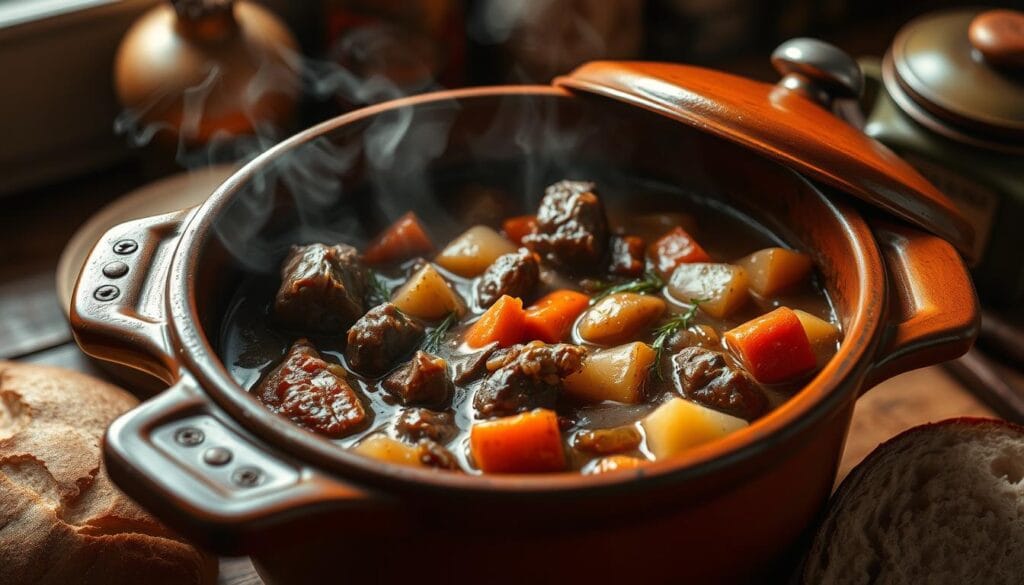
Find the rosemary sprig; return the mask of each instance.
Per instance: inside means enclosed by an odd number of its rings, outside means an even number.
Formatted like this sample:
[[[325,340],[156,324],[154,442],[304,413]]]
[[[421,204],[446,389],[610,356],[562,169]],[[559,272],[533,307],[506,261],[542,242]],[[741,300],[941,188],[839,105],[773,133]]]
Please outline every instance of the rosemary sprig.
[[[381,275],[375,271],[371,271],[369,282],[371,288],[370,295],[377,304],[389,301],[391,297],[391,291]]]
[[[433,354],[439,350],[442,341],[449,330],[457,321],[457,316],[455,312],[451,312],[433,329],[427,334],[422,345],[423,351]]]
[[[650,293],[655,293],[661,290],[665,286],[665,282],[660,276],[653,272],[647,271],[641,278],[616,284],[609,284],[600,289],[591,299],[591,304],[595,303],[601,299],[612,294],[627,292],[643,294]]]
[[[685,312],[674,315],[661,325],[654,330],[655,336],[651,346],[655,351],[655,358],[651,366],[655,374],[659,380],[663,379],[660,366],[666,347],[667,342],[677,331],[688,328],[695,317],[701,303],[705,302],[709,299],[690,299],[691,306]]]

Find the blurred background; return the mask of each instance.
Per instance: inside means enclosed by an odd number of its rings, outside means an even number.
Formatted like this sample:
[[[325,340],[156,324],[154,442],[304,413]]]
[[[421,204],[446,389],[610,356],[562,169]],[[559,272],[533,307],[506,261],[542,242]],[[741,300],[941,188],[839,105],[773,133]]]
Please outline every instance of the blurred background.
[[[148,41],[138,41],[124,76],[135,77],[137,87],[116,89],[117,51],[129,29],[157,6],[195,16],[232,3],[221,0],[158,2],[151,0],[0,0],[0,67],[5,73],[0,103],[0,193],[8,206],[41,190],[56,198],[62,183],[116,171],[117,178],[105,177],[97,189],[109,193],[185,168],[244,159],[289,133],[359,105],[438,88],[503,83],[543,83],[585,61],[602,58],[665,60],[708,65],[763,79],[775,77],[766,58],[774,46],[789,37],[813,34],[857,55],[882,54],[898,27],[916,15],[957,3],[940,0],[361,0],[257,1],[287,28],[279,33],[262,15],[245,23],[275,51],[286,56],[263,90],[284,92],[286,105],[276,115],[230,110],[253,104],[258,98],[238,99],[246,80],[231,79],[239,72],[204,70],[223,47],[212,47],[209,55],[174,56],[173,38],[151,39],[180,33],[182,28],[148,31]],[[221,124],[213,137],[207,128],[184,129],[146,102],[156,87],[172,100],[191,90],[192,126],[199,126],[205,111],[224,117],[235,113],[234,124]],[[155,140],[174,143],[154,155],[149,143]],[[156,69],[164,78],[137,81]],[[74,205],[68,211],[79,215],[90,210]],[[199,78],[180,72],[182,68],[198,71]],[[167,64],[167,59],[182,59],[188,63]]]

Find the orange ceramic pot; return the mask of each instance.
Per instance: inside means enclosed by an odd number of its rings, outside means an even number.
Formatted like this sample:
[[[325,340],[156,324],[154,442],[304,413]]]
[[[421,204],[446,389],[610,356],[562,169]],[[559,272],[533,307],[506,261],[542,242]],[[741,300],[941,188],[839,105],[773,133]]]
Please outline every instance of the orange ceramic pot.
[[[268,583],[373,582],[666,582],[721,583],[757,580],[815,519],[830,493],[854,403],[865,390],[899,372],[953,358],[967,350],[977,330],[978,306],[964,263],[952,244],[923,230],[856,210],[854,200],[744,146],[644,108],[557,87],[535,86],[470,89],[429,94],[363,109],[314,127],[278,145],[236,173],[202,207],[116,226],[97,244],[77,285],[72,320],[78,343],[90,354],[151,372],[172,386],[117,421],[108,432],[104,450],[109,471],[119,486],[171,526],[219,552],[250,554]],[[441,222],[454,203],[424,187],[432,177],[455,176],[470,182],[498,168],[511,168],[508,193],[537,192],[549,178],[584,173],[600,182],[622,174],[656,177],[729,209],[814,257],[845,334],[836,357],[791,400],[742,431],[674,458],[620,473],[475,476],[382,464],[351,453],[270,413],[233,380],[215,352],[227,304],[242,277],[253,270],[273,269],[286,244],[311,236],[308,221],[321,212],[305,193],[337,195],[326,207],[341,211],[338,224],[356,230],[382,210],[412,209]],[[127,274],[107,268],[113,261],[127,264]]]

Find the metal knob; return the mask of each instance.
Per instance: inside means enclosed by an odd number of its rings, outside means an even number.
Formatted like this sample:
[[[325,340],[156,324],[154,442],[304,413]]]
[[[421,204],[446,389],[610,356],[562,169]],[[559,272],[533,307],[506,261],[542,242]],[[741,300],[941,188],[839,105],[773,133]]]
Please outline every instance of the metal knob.
[[[859,98],[864,88],[864,80],[863,75],[856,61],[839,48],[819,40],[810,38],[797,38],[785,42],[775,49],[771,57],[771,61],[776,70],[783,76],[778,85],[791,91],[799,93],[818,103],[827,109],[831,109],[833,100],[845,98]]]

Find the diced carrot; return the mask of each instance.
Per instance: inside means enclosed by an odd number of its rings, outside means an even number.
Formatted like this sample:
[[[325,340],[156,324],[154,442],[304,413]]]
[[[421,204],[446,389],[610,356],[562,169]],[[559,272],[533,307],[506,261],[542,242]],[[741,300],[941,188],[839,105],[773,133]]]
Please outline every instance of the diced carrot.
[[[521,245],[523,237],[536,231],[537,221],[536,216],[532,215],[524,215],[509,218],[503,222],[503,230],[507,238],[512,241],[517,245]]]
[[[677,226],[662,236],[648,247],[648,256],[652,259],[655,268],[663,277],[669,277],[675,268],[681,264],[700,262],[710,262],[711,258],[703,248],[681,227]]]
[[[503,295],[474,323],[465,336],[465,340],[470,347],[477,348],[487,345],[493,342],[497,342],[499,347],[507,347],[523,340],[525,316],[521,298]]]
[[[782,307],[747,322],[725,333],[724,337],[728,346],[737,353],[750,373],[759,381],[765,383],[777,383],[789,380],[813,370],[816,366],[816,358],[806,333],[800,320],[793,310],[786,307]]]
[[[368,246],[363,256],[365,261],[370,264],[387,264],[403,261],[418,256],[426,255],[434,250],[434,245],[414,212],[410,211],[398,219],[379,235]]]
[[[471,453],[476,464],[482,471],[489,473],[522,473],[559,471],[565,468],[565,457],[557,417],[552,410],[536,409],[522,414],[473,424],[470,434]]]
[[[557,343],[564,339],[575,319],[588,307],[590,299],[587,295],[571,290],[557,290],[543,297],[525,311],[525,332],[524,339],[529,340],[537,339],[549,343]]]

